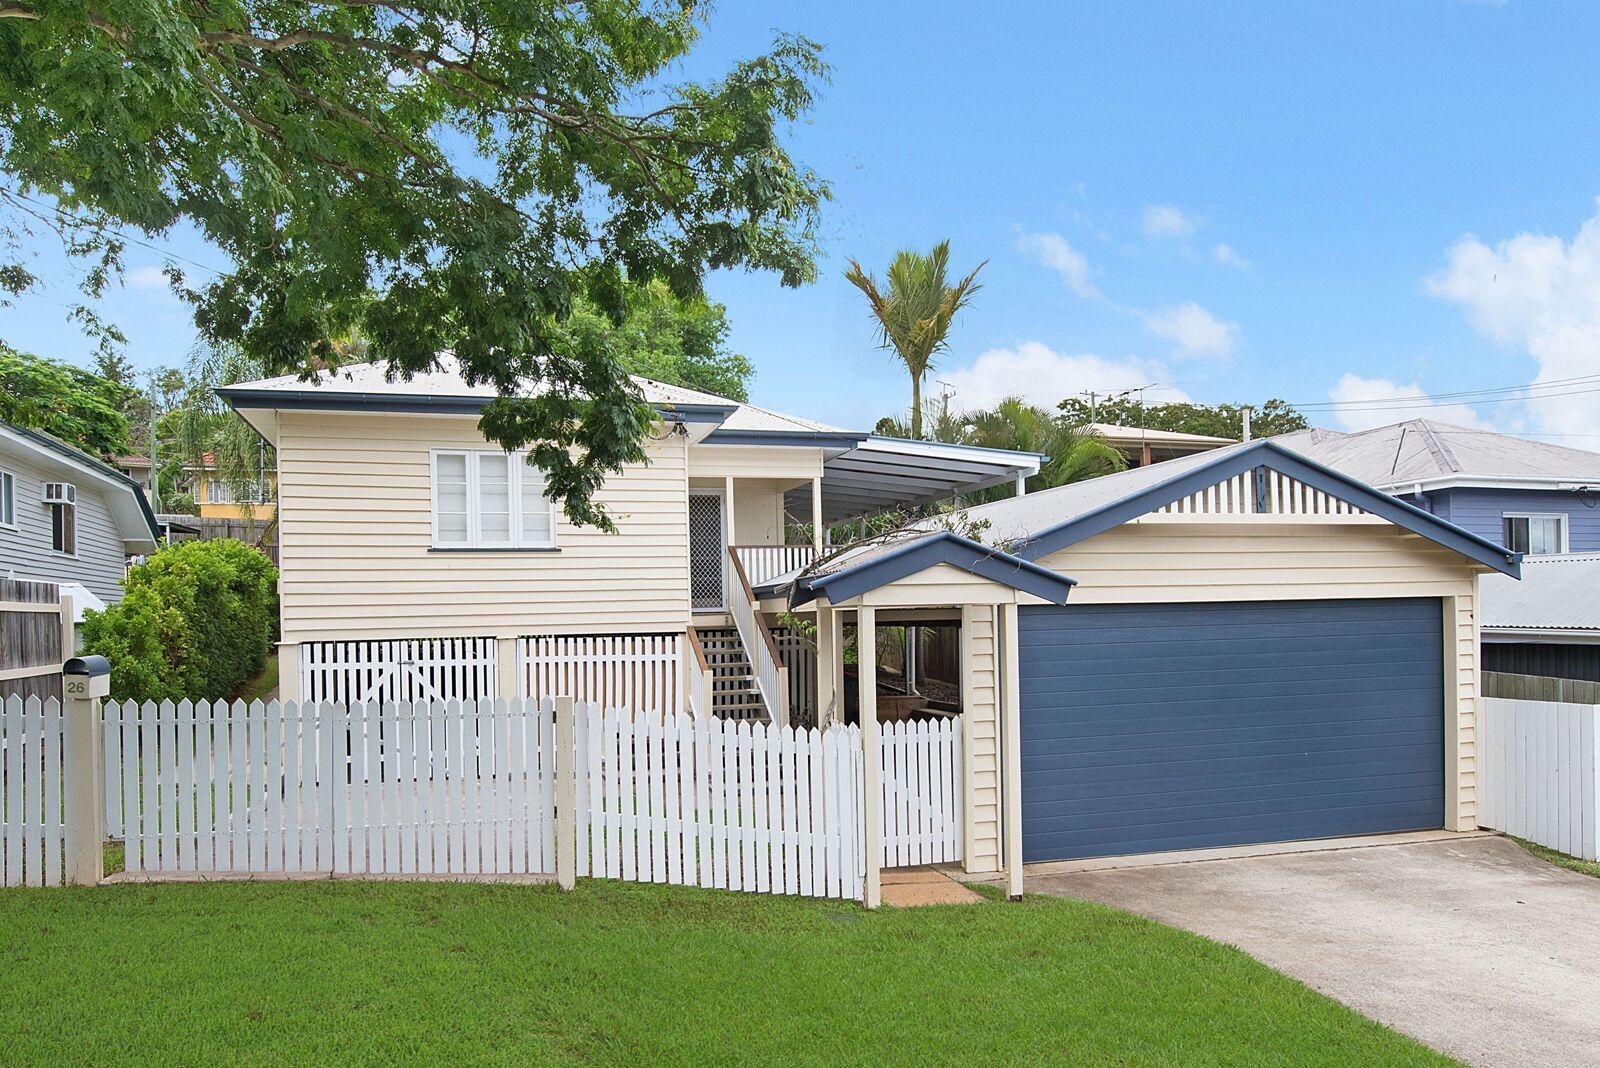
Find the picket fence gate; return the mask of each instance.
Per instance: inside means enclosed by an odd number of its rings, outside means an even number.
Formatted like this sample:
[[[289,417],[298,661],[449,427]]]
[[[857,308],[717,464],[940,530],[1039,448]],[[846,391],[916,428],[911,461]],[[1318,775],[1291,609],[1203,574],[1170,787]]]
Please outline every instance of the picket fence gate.
[[[59,701],[10,696],[0,705],[0,822],[1,886],[42,886],[61,885],[64,874],[63,728]]]
[[[578,810],[578,875],[767,893],[861,899],[863,887],[862,749],[859,727],[836,726],[820,731],[741,721],[675,716],[634,718],[623,712],[578,706],[576,737],[580,774]]]
[[[880,727],[880,780],[882,791],[882,867],[900,867],[959,861],[963,857],[964,823],[962,796],[963,771],[961,722],[955,716],[946,719],[884,723]]]
[[[1588,860],[1600,859],[1600,706],[1501,698],[1485,698],[1480,701],[1478,800],[1479,825],[1530,840],[1552,849]]]
[[[107,804],[123,828],[127,871],[134,873],[232,872],[388,875],[549,873],[555,871],[553,705],[483,700],[475,702],[352,704],[206,702],[106,703],[104,715],[108,781]]]

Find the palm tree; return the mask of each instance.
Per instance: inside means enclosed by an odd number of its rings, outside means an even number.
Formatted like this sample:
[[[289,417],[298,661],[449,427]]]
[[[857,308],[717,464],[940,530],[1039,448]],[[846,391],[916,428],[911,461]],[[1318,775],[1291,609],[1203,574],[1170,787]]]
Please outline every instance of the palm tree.
[[[911,437],[921,439],[923,417],[922,382],[936,355],[947,347],[947,337],[953,318],[982,287],[975,281],[983,263],[953,286],[948,283],[949,240],[937,244],[927,256],[905,249],[896,254],[887,272],[887,291],[853,259],[845,277],[866,295],[880,332],[880,347],[894,350],[906,366],[912,382]]]
[[[1032,492],[1125,470],[1127,459],[1098,432],[1070,425],[1064,418],[1028,404],[1020,397],[1003,398],[992,410],[971,413],[966,417],[971,426],[964,441],[969,444],[1045,454],[1048,458],[1037,474],[1029,478],[1027,488]],[[1011,495],[1007,487],[996,487],[979,496],[982,501]]]

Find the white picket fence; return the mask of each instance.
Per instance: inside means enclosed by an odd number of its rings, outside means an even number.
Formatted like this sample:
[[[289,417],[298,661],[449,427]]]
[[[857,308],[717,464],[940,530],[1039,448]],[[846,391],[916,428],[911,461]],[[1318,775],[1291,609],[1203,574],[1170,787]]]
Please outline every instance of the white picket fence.
[[[0,704],[0,855],[1,886],[36,886],[59,885],[63,880],[64,862],[62,723],[59,701],[10,697]]]
[[[408,703],[108,702],[102,708],[107,830],[124,841],[127,872],[157,876],[210,873],[430,876],[556,874],[561,840],[576,844],[572,874],[755,892],[861,899],[865,876],[864,761],[859,727],[805,728],[574,705],[569,760],[559,750],[556,702],[549,700]],[[0,713],[0,868],[4,885],[59,885],[65,870],[64,790],[76,781],[64,751],[63,719],[58,702],[10,699]],[[959,860],[962,840],[961,739],[959,721],[884,725],[881,739],[883,867]],[[568,775],[573,802],[564,813],[558,801]]]
[[[633,718],[624,713],[580,707],[577,712],[578,767],[588,769],[578,784],[578,875],[768,893],[861,899],[863,864],[862,750],[859,728],[835,726],[825,732],[687,716]]]
[[[108,703],[105,707],[106,763],[115,770],[107,806],[119,810],[129,873],[215,872],[385,874],[527,874],[554,872],[554,705],[484,700],[469,702],[334,705],[224,702]]]
[[[1561,852],[1591,860],[1600,859],[1600,706],[1499,698],[1481,699],[1478,738],[1479,769],[1477,778],[1478,820],[1481,826],[1525,838]]]
[[[887,723],[880,726],[880,779],[882,791],[882,866],[905,867],[962,860],[964,835],[962,797],[963,775],[961,722],[954,717],[941,720]]]
[[[535,698],[569,696],[579,701],[672,715],[682,710],[681,680],[683,635],[674,633],[615,635],[547,635],[523,637],[518,642],[518,673],[523,695]]]
[[[492,637],[308,642],[300,645],[301,700],[311,703],[430,702],[454,700],[473,701],[497,696],[497,643]]]

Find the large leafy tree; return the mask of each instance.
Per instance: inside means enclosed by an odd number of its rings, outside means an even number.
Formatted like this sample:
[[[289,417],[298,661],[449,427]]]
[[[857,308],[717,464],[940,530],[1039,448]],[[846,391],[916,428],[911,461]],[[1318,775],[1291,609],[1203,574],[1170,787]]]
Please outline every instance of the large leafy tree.
[[[785,150],[783,132],[808,109],[825,68],[815,44],[792,36],[707,83],[669,84],[669,73],[694,47],[702,15],[697,0],[597,0],[560,4],[519,0],[6,0],[0,17],[0,199],[12,209],[10,230],[52,225],[90,269],[91,297],[116,269],[129,231],[158,235],[187,219],[232,262],[220,274],[195,281],[168,267],[208,343],[235,346],[270,372],[305,372],[338,359],[337,339],[356,333],[397,376],[422,371],[453,349],[469,381],[492,383],[501,396],[483,412],[482,431],[508,448],[528,447],[573,521],[610,524],[590,497],[608,472],[640,457],[652,415],[608,346],[561,325],[582,300],[621,322],[629,285],[661,279],[679,296],[696,296],[705,271],[729,266],[774,271],[790,286],[814,277],[814,217],[825,188]],[[14,295],[36,281],[15,254],[0,262],[0,286]]]
[[[984,263],[952,285],[949,280],[949,241],[943,241],[926,254],[903,249],[895,255],[888,270],[884,285],[852,259],[845,277],[866,296],[880,336],[880,348],[891,349],[905,365],[911,380],[910,437],[921,439],[923,426],[922,382],[938,354],[948,347],[948,334],[955,314],[967,305],[981,287],[975,280]]]
[[[1080,398],[1067,398],[1058,405],[1069,422],[1079,425],[1092,422],[1241,439],[1243,431],[1243,404],[1204,405],[1189,403],[1171,403],[1143,406],[1134,398],[1120,397],[1112,400],[1102,400],[1093,406]],[[1305,429],[1310,425],[1304,415],[1281,399],[1270,399],[1263,404],[1252,406],[1252,436],[1258,438]]]
[[[727,350],[728,324],[725,306],[701,297],[679,298],[662,282],[629,288],[624,319],[618,324],[587,299],[579,301],[563,327],[564,331],[593,335],[577,343],[583,346],[611,345],[614,353],[628,372],[742,401],[748,400],[748,382],[755,369],[747,357]]]
[[[21,352],[0,344],[0,421],[44,431],[95,456],[106,457],[122,453],[128,448],[129,426],[123,410],[129,391],[120,385],[72,365]]]

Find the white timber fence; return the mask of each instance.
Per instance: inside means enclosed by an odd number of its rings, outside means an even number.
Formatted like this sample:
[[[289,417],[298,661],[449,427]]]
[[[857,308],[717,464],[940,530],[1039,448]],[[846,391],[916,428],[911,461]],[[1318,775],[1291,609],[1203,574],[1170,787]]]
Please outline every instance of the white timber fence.
[[[108,806],[123,828],[127,872],[312,873],[371,875],[523,875],[555,872],[553,705],[487,699],[475,702],[385,703],[342,705],[286,702],[106,703],[104,717]]]
[[[578,875],[765,893],[861,899],[864,874],[861,735],[857,726],[835,726],[825,732],[713,718],[634,716],[582,706],[576,712],[579,777],[578,822]]]
[[[683,635],[675,633],[613,635],[542,635],[518,639],[518,674],[523,696],[536,698],[570,696],[579,701],[669,715],[684,711],[681,676],[683,668]]]
[[[12,698],[0,710],[0,868],[5,886],[99,881],[99,851],[109,829],[123,839],[128,873],[163,879],[209,873],[383,877],[558,876],[565,886],[578,876],[860,900],[866,875],[863,737],[856,725],[817,729],[613,709],[568,699],[328,704],[285,702],[68,702]],[[962,819],[960,724],[956,720],[885,725],[881,741],[883,852],[873,863],[888,867],[959,860]]]
[[[1600,705],[1485,697],[1481,702],[1478,821],[1484,827],[1524,838],[1573,856],[1591,860],[1600,859]]]
[[[961,861],[964,835],[962,736],[960,719],[951,717],[945,719],[883,723],[880,735],[880,770],[882,827],[882,866],[890,868]]]
[[[63,726],[60,702],[55,699],[23,698],[13,695],[0,702],[0,772],[4,772],[0,792],[0,874],[0,886],[36,886],[61,885],[64,875],[64,809]]]

